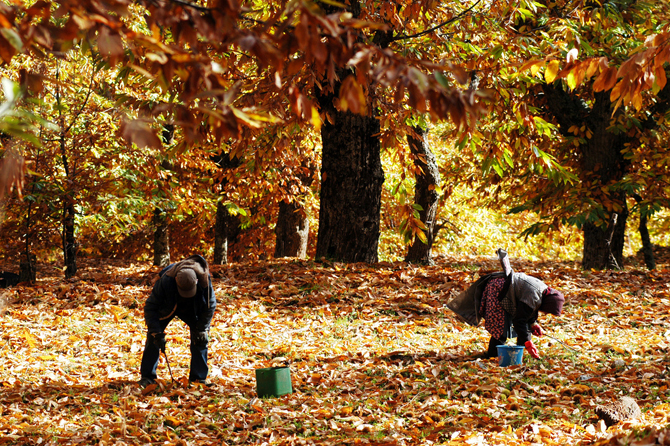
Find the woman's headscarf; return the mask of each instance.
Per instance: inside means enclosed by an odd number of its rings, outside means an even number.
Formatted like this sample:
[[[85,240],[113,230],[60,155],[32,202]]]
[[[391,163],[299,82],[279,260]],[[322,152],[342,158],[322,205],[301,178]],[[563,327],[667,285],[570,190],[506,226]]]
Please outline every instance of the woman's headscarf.
[[[552,314],[556,316],[561,316],[562,310],[565,300],[563,293],[550,287],[548,287],[544,292],[542,296],[542,301],[539,310],[545,313]]]

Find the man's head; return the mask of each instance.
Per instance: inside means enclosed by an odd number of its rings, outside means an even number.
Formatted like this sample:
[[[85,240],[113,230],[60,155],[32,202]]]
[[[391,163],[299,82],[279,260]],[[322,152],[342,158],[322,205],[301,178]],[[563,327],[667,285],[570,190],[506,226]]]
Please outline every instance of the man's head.
[[[187,298],[191,298],[196,294],[198,281],[196,274],[194,270],[190,268],[184,268],[177,272],[175,277],[178,290],[181,297]]]

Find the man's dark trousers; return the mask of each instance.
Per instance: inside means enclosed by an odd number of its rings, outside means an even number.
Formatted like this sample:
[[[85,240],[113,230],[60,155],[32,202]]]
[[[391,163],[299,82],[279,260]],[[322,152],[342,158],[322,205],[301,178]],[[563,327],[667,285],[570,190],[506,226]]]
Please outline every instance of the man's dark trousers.
[[[195,345],[194,340],[197,332],[193,330],[197,323],[194,311],[186,310],[180,305],[175,313],[169,319],[161,320],[161,329],[163,332],[172,319],[176,316],[189,326],[190,330],[190,346],[191,358],[189,378],[190,381],[205,381],[208,375],[208,352],[207,343],[200,345]],[[147,333],[147,337],[141,363],[141,374],[142,378],[157,379],[156,370],[158,365],[160,354],[160,349],[154,344],[152,335]]]

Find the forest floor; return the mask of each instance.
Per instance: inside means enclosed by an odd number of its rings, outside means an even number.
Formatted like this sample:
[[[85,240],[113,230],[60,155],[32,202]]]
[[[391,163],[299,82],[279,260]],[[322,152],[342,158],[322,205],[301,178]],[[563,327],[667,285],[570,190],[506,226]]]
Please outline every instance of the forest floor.
[[[291,259],[212,267],[218,306],[212,325],[209,360],[211,387],[187,384],[189,355],[187,327],[177,319],[167,328],[168,356],[174,382],[162,357],[158,385],[141,389],[137,384],[145,334],[142,307],[159,268],[108,260],[83,260],[76,280],[66,281],[56,266],[41,266],[37,284],[0,290],[3,303],[0,353],[0,444],[201,445],[265,444],[478,445],[670,444],[669,372],[670,310],[669,255],[659,251],[658,270],[647,272],[636,258],[623,272],[584,272],[574,263],[533,263],[512,259],[513,268],[535,276],[567,294],[564,316],[540,318],[548,335],[535,340],[542,358],[534,361],[526,353],[521,366],[499,367],[496,359],[478,360],[473,355],[484,350],[489,337],[483,328],[464,325],[445,305],[483,273],[500,270],[494,258],[438,258],[436,266],[420,267],[400,263],[340,264]],[[288,364],[294,393],[274,398],[257,398],[255,369]],[[607,428],[593,413],[596,405],[609,403],[625,395],[633,397],[642,409],[642,417]]]

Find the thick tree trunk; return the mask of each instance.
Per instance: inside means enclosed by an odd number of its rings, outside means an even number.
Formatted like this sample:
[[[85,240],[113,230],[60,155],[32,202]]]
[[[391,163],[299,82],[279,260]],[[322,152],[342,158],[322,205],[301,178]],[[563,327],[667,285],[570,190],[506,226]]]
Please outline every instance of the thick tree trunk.
[[[166,266],[170,264],[170,255],[169,238],[168,221],[166,213],[157,208],[154,211],[154,230],[155,228],[154,237],[154,266]]]
[[[416,126],[415,130],[420,140],[410,135],[408,139],[409,146],[415,157],[415,165],[421,172],[416,175],[415,194],[415,203],[421,206],[422,210],[419,212],[420,218],[427,228],[424,232],[426,236],[427,244],[416,238],[409,248],[405,261],[409,262],[428,265],[432,263],[431,253],[435,235],[434,231],[439,197],[436,188],[440,182],[440,175],[436,160],[426,141],[426,131]]]
[[[559,82],[551,85],[545,85],[546,105],[559,123],[563,134],[571,137],[569,130],[571,126],[581,127],[585,125],[593,134],[578,146],[582,156],[582,162],[580,178],[583,183],[596,184],[602,186],[608,186],[622,179],[625,174],[628,164],[622,153],[628,138],[625,133],[616,133],[610,130],[613,117],[612,104],[607,93],[595,93],[595,99],[590,107],[576,96],[563,90]],[[625,228],[628,212],[624,194],[611,191],[597,199],[601,203],[596,209],[592,209],[594,216],[604,213],[610,217],[607,224],[597,225],[598,221],[592,218],[583,224],[584,241],[582,267],[588,269],[622,268]],[[615,116],[623,112],[619,109]],[[619,211],[613,205],[619,206]]]
[[[583,180],[589,181],[596,178],[601,185],[607,185],[622,179],[627,167],[627,163],[623,156],[622,151],[625,146],[626,138],[625,134],[618,134],[611,131],[612,104],[609,98],[609,93],[597,93],[586,123],[593,133],[586,143],[581,145],[583,157],[583,169],[585,173]],[[626,225],[628,214],[625,193],[610,193],[608,199],[614,204],[618,204],[621,210],[617,212],[610,207],[606,210],[610,213],[609,223],[605,229],[596,228],[591,222],[584,225],[584,250],[582,266],[586,269],[618,269],[623,268],[623,251]]]
[[[214,230],[215,234],[215,243],[213,260],[214,264],[225,264],[231,261],[230,247],[238,237],[241,231],[241,220],[239,216],[231,214],[222,201],[217,204],[217,210]]]
[[[623,269],[623,252],[625,236],[625,226],[628,215],[628,211],[625,207],[622,212],[612,214],[609,224],[605,227],[598,227],[588,221],[583,227],[584,241],[584,248],[582,265],[583,269]]]
[[[214,230],[215,232],[215,242],[213,260],[214,264],[220,265],[228,263],[228,229],[227,224],[229,212],[222,201],[219,201],[217,205],[216,217]]]
[[[274,258],[289,257],[295,257],[304,258],[307,254],[307,249],[309,229],[309,222],[302,208],[298,203],[294,202],[289,203],[282,201],[279,205],[279,212],[275,229],[276,241]]]
[[[20,266],[19,279],[20,282],[29,282],[33,283],[36,279],[36,256],[30,252],[26,251],[24,260],[20,262]]]
[[[380,227],[381,194],[384,178],[380,156],[380,143],[377,135],[381,129],[378,120],[372,117],[337,111],[331,106],[326,110],[332,119],[332,124],[328,119],[323,125],[321,131],[323,151],[322,156],[322,182],[321,186],[319,224],[316,252],[316,259],[324,257],[331,260],[346,262],[377,262]]]

